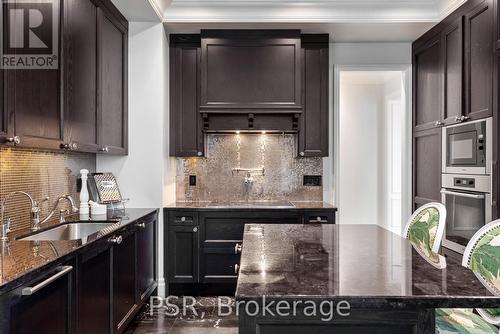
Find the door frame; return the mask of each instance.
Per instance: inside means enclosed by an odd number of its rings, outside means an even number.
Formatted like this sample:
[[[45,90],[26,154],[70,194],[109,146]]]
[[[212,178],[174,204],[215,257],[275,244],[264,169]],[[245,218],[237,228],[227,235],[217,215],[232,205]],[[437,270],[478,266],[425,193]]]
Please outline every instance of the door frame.
[[[333,174],[333,192],[334,202],[339,209],[342,210],[342,202],[338,190],[341,183],[340,166],[340,133],[340,72],[347,71],[400,71],[403,75],[403,87],[405,114],[404,124],[405,124],[403,153],[402,158],[403,162],[402,183],[402,197],[401,201],[402,211],[402,220],[406,217],[410,216],[412,212],[412,168],[413,164],[412,157],[412,117],[413,113],[412,104],[412,64],[385,64],[379,65],[354,64],[350,65],[334,65],[333,74],[333,87],[334,91],[333,108]],[[336,221],[341,224],[343,223],[337,217]],[[402,230],[405,227],[402,221]]]

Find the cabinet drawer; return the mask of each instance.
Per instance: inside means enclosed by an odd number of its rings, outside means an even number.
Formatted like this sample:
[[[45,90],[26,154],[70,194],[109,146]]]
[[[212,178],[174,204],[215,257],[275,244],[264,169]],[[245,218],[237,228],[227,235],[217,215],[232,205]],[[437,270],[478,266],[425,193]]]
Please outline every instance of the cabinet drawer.
[[[170,212],[168,216],[168,223],[171,225],[184,225],[188,226],[197,225],[198,223],[198,213],[196,212],[188,211],[185,211],[181,212]]]
[[[240,261],[240,255],[232,254],[204,253],[203,258],[203,275],[202,280],[205,282],[212,280],[225,279],[233,279],[237,278],[238,274],[239,267]]]
[[[335,223],[334,219],[334,215],[332,212],[322,211],[313,211],[311,212],[305,212],[303,218],[303,223],[306,224],[333,224]]]
[[[243,238],[244,228],[245,222],[237,221],[231,218],[208,218],[204,220],[203,233],[203,240],[222,240],[241,241]]]

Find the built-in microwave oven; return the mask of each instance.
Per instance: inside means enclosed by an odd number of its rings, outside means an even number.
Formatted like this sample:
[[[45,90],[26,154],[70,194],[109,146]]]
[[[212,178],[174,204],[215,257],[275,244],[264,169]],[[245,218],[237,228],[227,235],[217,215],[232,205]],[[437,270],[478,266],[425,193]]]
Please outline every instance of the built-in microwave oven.
[[[492,143],[492,118],[488,118],[481,120],[453,125],[443,128],[442,133],[442,173],[459,174],[490,175],[491,171]]]

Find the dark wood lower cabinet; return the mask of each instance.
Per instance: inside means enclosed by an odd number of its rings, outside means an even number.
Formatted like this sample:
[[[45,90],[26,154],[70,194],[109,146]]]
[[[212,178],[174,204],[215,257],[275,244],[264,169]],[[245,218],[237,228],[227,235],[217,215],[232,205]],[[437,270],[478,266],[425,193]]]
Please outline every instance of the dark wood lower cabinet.
[[[114,332],[120,332],[130,321],[134,311],[137,307],[135,295],[135,263],[136,259],[135,244],[135,234],[131,234],[127,236],[121,236],[123,241],[113,247],[113,269],[112,273],[113,277],[113,322]]]
[[[157,257],[155,252],[156,248],[156,219],[152,219],[148,221],[141,222],[137,224],[139,229],[136,235],[137,249],[137,286],[138,300],[145,301],[150,292],[152,292],[156,287],[156,266],[155,266]]]
[[[170,226],[168,229],[168,260],[167,264],[168,282],[183,283],[194,283],[198,282],[199,268],[199,226]]]
[[[111,275],[110,271],[111,257],[111,248],[109,247],[96,254],[90,254],[81,256],[78,273],[79,280],[78,293],[78,333],[108,333],[111,327],[110,318],[111,296]]]
[[[19,288],[2,298],[2,319],[3,323],[0,328],[0,333],[25,334],[39,333],[46,334],[60,334],[73,332],[74,318],[73,296],[74,286],[74,267],[70,264],[66,265],[62,265],[26,285]],[[48,283],[39,288],[33,289],[36,286],[44,282]],[[57,278],[49,282],[50,278]],[[27,294],[29,289],[31,289],[31,293]]]

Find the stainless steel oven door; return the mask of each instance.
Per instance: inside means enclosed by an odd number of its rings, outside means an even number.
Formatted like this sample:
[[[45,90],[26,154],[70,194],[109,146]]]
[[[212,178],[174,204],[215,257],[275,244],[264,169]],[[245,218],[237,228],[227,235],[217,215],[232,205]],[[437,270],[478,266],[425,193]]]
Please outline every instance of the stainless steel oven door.
[[[443,128],[442,133],[442,171],[445,173],[452,173],[484,175],[489,175],[491,171],[492,143],[491,133],[492,125],[492,118],[454,125]]]
[[[463,254],[468,243],[472,236],[482,227],[491,221],[491,194],[486,193],[458,191],[446,188],[441,191],[442,197],[442,203],[446,206],[447,212],[447,218],[446,222],[445,235],[443,239],[443,246]]]

